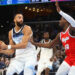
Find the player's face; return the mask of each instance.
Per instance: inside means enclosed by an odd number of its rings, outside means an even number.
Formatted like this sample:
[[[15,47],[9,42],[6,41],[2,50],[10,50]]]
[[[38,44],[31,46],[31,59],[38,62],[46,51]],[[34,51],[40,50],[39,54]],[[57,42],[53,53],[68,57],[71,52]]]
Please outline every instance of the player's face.
[[[59,22],[59,26],[63,29],[67,21],[62,17]]]
[[[44,39],[48,40],[49,38],[49,33],[48,32],[44,33],[44,37],[43,35]]]
[[[23,25],[23,15],[21,14],[17,14],[14,19],[14,22],[20,27],[24,26]]]

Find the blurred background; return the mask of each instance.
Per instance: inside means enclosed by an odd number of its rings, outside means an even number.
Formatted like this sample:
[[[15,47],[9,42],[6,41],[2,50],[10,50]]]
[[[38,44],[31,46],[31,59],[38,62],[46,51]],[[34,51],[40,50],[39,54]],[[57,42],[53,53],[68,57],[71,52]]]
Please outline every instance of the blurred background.
[[[43,40],[43,33],[45,32],[49,32],[50,37],[49,37],[52,41],[61,30],[61,28],[59,26],[59,21],[61,17],[57,12],[56,9],[55,4],[55,0],[18,0],[20,1],[14,0],[0,0],[0,40],[4,41],[7,45],[9,41],[8,38],[8,34],[9,30],[11,30],[14,26],[13,19],[14,15],[17,11],[21,11],[23,13],[24,17],[24,23],[32,27],[32,29],[34,33],[34,39],[36,42],[40,42],[41,40],[42,38]],[[75,18],[75,1],[73,0],[59,0],[59,3],[62,10],[69,14],[74,18]],[[54,48],[58,50],[57,54],[58,52],[57,56],[56,54],[54,61],[55,60],[54,66],[55,65],[56,65],[56,69],[55,66],[52,67],[54,67],[53,71],[52,69],[49,74],[52,75],[54,75],[59,66],[63,60],[65,56],[64,52],[64,48],[60,45],[58,45]],[[3,71],[0,72],[5,72],[2,69],[4,69],[10,62],[10,57],[11,59],[14,55],[13,56],[9,56],[1,54],[0,55],[1,56],[0,61],[2,66],[1,66],[1,70]],[[42,73],[42,75],[46,74],[44,73]],[[56,62],[59,61],[59,63]],[[2,74],[4,75],[6,73]]]

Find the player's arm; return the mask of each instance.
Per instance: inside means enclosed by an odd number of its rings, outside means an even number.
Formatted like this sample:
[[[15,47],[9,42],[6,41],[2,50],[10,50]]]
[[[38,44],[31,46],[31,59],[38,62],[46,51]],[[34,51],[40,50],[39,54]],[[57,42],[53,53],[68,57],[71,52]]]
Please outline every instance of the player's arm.
[[[56,0],[56,5],[55,3],[57,11],[57,12],[70,23],[71,26],[71,30],[75,31],[75,20],[70,16],[64,12],[60,9],[58,1]]]
[[[26,48],[27,45],[30,38],[30,36],[32,33],[32,31],[30,27],[29,26],[25,26],[23,29],[23,33],[24,35],[22,39],[22,42],[18,44],[14,45],[10,45],[9,48],[10,50],[10,48],[13,49],[21,49]],[[7,47],[2,47],[2,49],[8,49],[8,45],[5,46]]]
[[[32,40],[34,39],[31,39],[31,43],[36,46],[48,48],[53,48],[56,44],[60,43],[60,32],[53,41],[48,44],[42,43],[37,43]]]
[[[0,49],[0,53],[2,53],[7,55],[11,55],[15,52],[14,51],[13,49],[8,50],[4,50]],[[11,31],[9,33],[9,43],[10,45],[14,45],[12,38]],[[3,42],[1,43],[5,45],[5,43]]]

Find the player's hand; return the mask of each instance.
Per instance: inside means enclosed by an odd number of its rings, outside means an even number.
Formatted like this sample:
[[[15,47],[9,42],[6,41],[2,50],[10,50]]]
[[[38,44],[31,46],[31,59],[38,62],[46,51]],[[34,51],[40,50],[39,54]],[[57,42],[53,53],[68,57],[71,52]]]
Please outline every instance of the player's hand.
[[[59,6],[58,0],[56,0],[56,3],[55,4],[57,12],[60,12],[61,10]]]
[[[4,50],[7,49],[7,45],[2,41],[1,40],[0,49]]]

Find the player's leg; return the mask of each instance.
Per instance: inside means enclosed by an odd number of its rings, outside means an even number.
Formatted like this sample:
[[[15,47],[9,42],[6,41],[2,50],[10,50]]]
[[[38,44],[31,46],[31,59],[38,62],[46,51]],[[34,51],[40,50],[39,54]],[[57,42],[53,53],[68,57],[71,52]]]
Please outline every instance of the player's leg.
[[[39,61],[38,65],[37,74],[35,75],[41,75],[41,74],[45,68],[44,62],[43,61]]]
[[[24,70],[24,75],[34,75],[35,73],[35,66],[37,62],[37,61],[36,57],[32,56],[28,57],[26,59]]]
[[[6,75],[13,75],[14,73],[18,73],[18,74],[23,70],[23,66],[22,63],[19,62],[15,60],[12,60],[10,63],[9,67],[7,69]]]
[[[49,75],[49,73],[50,69],[48,68],[46,68],[45,71],[45,75]]]
[[[56,75],[67,75],[70,69],[69,63],[68,65],[65,61],[60,65],[60,66],[57,72],[56,71]]]
[[[53,61],[49,61],[49,59],[46,63],[45,75],[49,75],[50,70],[52,70]]]
[[[69,72],[68,75],[75,75],[75,62],[74,62],[72,67],[71,67]]]
[[[75,75],[75,66],[72,66],[70,69],[69,73],[67,74],[70,75]]]

